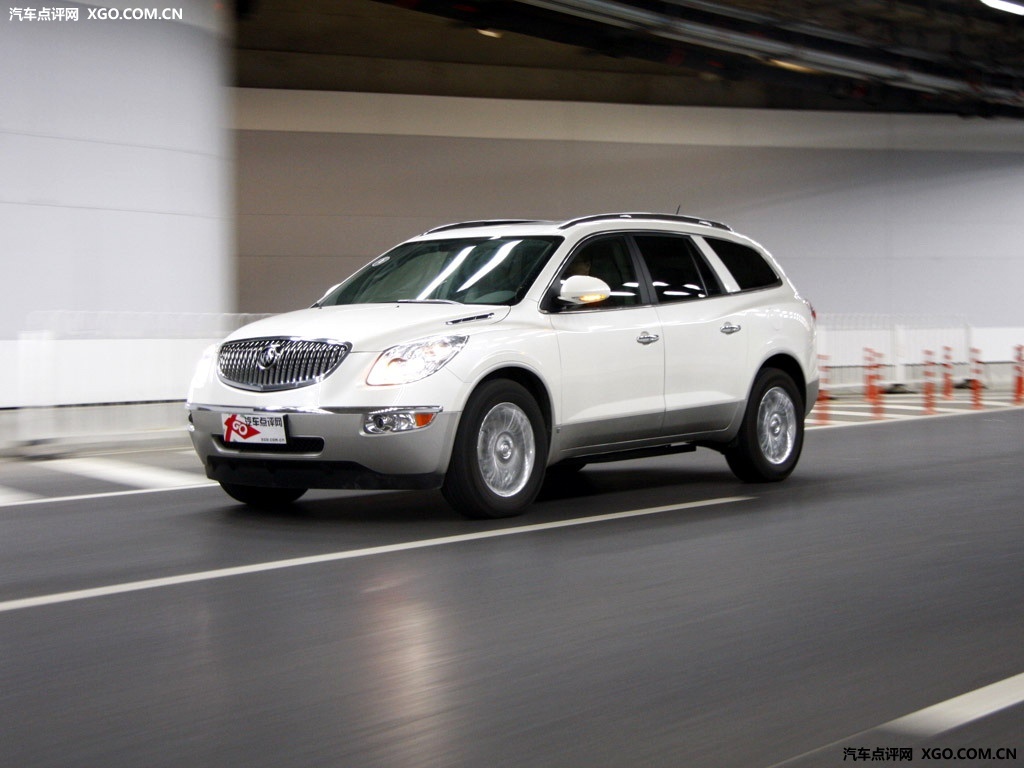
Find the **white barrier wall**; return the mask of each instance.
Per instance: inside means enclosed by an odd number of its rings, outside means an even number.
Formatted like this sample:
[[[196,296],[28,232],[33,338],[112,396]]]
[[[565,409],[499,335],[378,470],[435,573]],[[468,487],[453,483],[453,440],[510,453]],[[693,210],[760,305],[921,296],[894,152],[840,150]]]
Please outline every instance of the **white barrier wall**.
[[[184,400],[194,367],[203,352],[216,339],[125,339],[67,340],[28,336],[18,341],[19,381],[18,405],[29,407],[59,405]]]
[[[0,341],[0,356],[16,362],[14,376],[0,377],[0,408],[34,407],[184,400],[193,370],[203,351],[235,328],[257,319],[258,315],[107,313],[56,313],[36,318],[51,325],[51,329],[25,332],[19,341]],[[859,384],[864,346],[881,352],[885,365],[914,369],[923,362],[923,349],[931,348],[939,355],[944,344],[954,348],[954,361],[966,371],[971,347],[980,349],[982,361],[991,364],[1012,362],[1017,344],[1024,344],[1024,328],[980,328],[958,323],[955,319],[852,315],[848,316],[823,316],[819,323],[819,352],[828,357],[829,366],[856,368],[850,382]],[[890,378],[910,382],[916,373],[895,370]],[[150,328],[164,328],[163,338],[141,336]]]
[[[184,400],[195,365],[205,349],[238,327],[258,319],[263,315],[211,313],[76,312],[61,311],[29,313],[27,330],[15,341],[0,341],[0,358],[13,362],[11,375],[0,377],[0,408],[59,406]]]

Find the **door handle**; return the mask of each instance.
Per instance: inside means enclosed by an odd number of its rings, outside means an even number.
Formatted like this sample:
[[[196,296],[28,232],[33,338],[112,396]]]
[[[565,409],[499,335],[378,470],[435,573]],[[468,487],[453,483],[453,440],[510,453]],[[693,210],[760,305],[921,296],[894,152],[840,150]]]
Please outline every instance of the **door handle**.
[[[742,326],[734,324],[730,322],[726,322],[726,324],[721,327],[720,331],[725,334],[730,335],[740,331]]]
[[[645,331],[641,335],[637,337],[637,342],[641,344],[646,345],[656,342],[660,339],[660,335],[651,334]]]

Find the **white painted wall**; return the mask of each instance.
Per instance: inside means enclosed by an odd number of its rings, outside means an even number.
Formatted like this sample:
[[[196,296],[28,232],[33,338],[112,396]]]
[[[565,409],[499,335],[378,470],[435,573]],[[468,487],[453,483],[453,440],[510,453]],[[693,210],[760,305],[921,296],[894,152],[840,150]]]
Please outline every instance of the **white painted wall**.
[[[0,307],[0,339],[15,340],[34,310],[226,311],[233,300],[234,263],[230,115],[225,89],[226,61],[223,37],[225,5],[201,0],[179,0],[182,21],[88,20],[86,4],[61,3],[80,10],[78,21],[20,21],[5,11],[0,26],[0,257],[5,288]]]

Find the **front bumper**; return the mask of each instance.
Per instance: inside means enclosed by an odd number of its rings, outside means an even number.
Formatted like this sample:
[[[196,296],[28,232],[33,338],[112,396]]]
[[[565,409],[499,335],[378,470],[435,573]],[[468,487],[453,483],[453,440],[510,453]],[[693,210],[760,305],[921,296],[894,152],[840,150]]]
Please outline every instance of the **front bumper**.
[[[366,414],[373,409],[344,411],[235,408],[229,406],[189,404],[190,436],[209,478],[221,482],[270,487],[385,489],[424,489],[440,487],[449,462],[459,414],[441,411],[428,426],[403,432],[369,434],[363,430]],[[237,444],[223,442],[223,416],[240,410],[247,413],[262,413],[285,416],[288,442],[284,445]]]

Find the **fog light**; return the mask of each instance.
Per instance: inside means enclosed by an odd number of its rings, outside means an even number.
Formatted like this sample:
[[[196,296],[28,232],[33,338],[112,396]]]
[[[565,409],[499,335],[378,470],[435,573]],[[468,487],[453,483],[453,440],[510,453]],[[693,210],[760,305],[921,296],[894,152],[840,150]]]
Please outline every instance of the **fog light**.
[[[364,418],[364,431],[368,434],[385,434],[395,432],[404,432],[422,428],[431,424],[436,415],[441,411],[441,407],[417,407],[415,408],[392,408],[375,411],[367,414]]]

